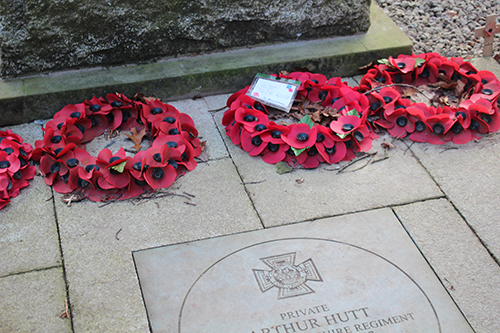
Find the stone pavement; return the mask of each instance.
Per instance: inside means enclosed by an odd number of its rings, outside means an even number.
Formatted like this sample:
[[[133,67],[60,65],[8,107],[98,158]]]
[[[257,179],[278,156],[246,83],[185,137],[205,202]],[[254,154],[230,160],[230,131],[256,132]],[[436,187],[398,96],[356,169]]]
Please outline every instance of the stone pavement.
[[[221,122],[223,111],[209,112],[225,105],[228,95],[218,95],[195,100],[184,100],[171,103],[182,112],[188,113],[193,118],[202,138],[207,141],[209,160],[177,180],[167,191],[176,194],[187,193],[195,197],[171,196],[142,201],[126,201],[107,204],[85,201],[74,203],[69,207],[38,176],[0,214],[0,332],[149,332],[150,328],[132,255],[133,251],[283,225],[387,208],[392,210],[452,298],[476,332],[500,332],[500,225],[498,216],[500,187],[500,134],[492,134],[478,141],[459,146],[450,143],[440,146],[393,139],[385,134],[373,143],[372,152],[377,151],[376,159],[384,156],[381,142],[393,142],[394,148],[388,151],[388,159],[365,166],[363,160],[340,172],[337,165],[324,165],[314,170],[296,169],[292,172],[280,175],[274,166],[252,157],[232,144],[225,135]],[[30,143],[42,138],[41,126],[32,123],[9,127]],[[500,67],[493,59],[475,59],[474,64],[480,69],[488,69],[500,76]],[[357,85],[358,77],[345,79],[352,85]],[[70,318],[61,317],[68,305]]]

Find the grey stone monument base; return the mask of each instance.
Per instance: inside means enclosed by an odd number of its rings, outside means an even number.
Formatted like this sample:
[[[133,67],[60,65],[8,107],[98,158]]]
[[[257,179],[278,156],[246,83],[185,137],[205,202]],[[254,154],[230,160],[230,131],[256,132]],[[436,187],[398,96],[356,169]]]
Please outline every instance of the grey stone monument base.
[[[365,33],[342,37],[320,39],[263,45],[251,48],[234,49],[230,51],[162,60],[154,63],[53,73],[5,80],[0,80],[0,126],[24,123],[39,119],[50,118],[65,105],[79,103],[94,96],[105,96],[109,93],[119,92],[131,97],[140,91],[147,96],[152,95],[167,101],[236,91],[250,84],[256,73],[276,73],[283,70],[293,71],[295,67],[306,67],[311,71],[325,74],[329,77],[344,77],[360,74],[357,68],[378,59],[403,53],[408,54],[412,52],[412,42],[383,12],[373,1],[370,10],[370,29]]]
[[[139,251],[133,254],[151,326],[154,332],[228,332],[263,333],[315,332],[336,333],[369,332],[472,332],[469,325],[390,209],[355,214],[188,243]]]

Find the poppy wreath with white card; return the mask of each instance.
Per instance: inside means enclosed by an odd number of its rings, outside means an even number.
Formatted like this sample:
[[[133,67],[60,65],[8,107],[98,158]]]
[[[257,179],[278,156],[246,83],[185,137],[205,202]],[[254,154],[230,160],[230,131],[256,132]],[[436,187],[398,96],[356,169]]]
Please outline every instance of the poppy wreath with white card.
[[[298,80],[301,84],[290,113],[285,113],[267,106],[247,95],[248,87],[230,96],[222,122],[231,141],[253,156],[261,156],[265,162],[274,164],[283,161],[291,165],[299,164],[306,168],[315,168],[322,162],[330,164],[353,159],[357,152],[366,152],[371,149],[373,140],[377,138],[381,130],[385,130],[396,139],[408,137],[412,141],[442,144],[451,141],[457,144],[462,144],[500,130],[499,106],[500,82],[490,71],[478,71],[474,66],[460,58],[445,58],[434,52],[411,56],[405,55],[381,60],[370,68],[362,78],[358,87],[351,88],[339,78],[328,79],[325,75],[306,72],[279,73],[276,77]]]

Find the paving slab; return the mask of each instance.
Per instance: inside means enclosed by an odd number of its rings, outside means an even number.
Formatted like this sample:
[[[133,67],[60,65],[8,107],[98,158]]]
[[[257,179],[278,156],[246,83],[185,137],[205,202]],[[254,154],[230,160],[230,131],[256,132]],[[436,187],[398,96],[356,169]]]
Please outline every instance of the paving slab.
[[[202,141],[206,141],[206,152],[210,160],[219,159],[228,157],[227,151],[215,124],[211,114],[208,110],[211,110],[205,99],[189,99],[185,100],[170,102],[168,103],[176,107],[181,112],[190,115],[194,122],[199,133],[199,139]]]
[[[141,202],[129,201],[117,202],[101,207],[104,203],[97,203],[86,201],[75,203],[69,208],[59,198],[59,194],[55,195],[56,208],[61,234],[61,240],[72,308],[75,332],[149,332],[147,319],[131,254],[134,250],[258,229],[262,227],[259,219],[252,206],[230,159],[221,159],[199,164],[197,168],[179,179],[166,191],[175,195]]]
[[[62,268],[54,268],[46,270],[34,271],[29,273],[13,275],[0,278],[0,293],[1,297],[0,306],[0,332],[4,333],[17,332],[57,332],[59,333],[72,332],[70,319],[59,317],[64,313],[65,309],[66,291]]]
[[[45,184],[42,177],[35,176],[28,187],[21,190],[19,196],[11,199],[11,203],[0,210],[0,276],[23,272],[38,269],[62,265],[56,222],[54,213],[51,188]],[[39,125],[31,124],[23,124],[9,127],[15,133],[21,135],[25,141],[33,145],[35,140],[44,138]],[[1,132],[8,128],[0,128]]]
[[[415,203],[394,208],[395,212],[446,288],[477,333],[488,332],[500,332],[500,320],[498,316],[500,309],[500,268],[485,249],[460,215],[446,198]]]
[[[500,134],[494,134],[483,138],[478,142],[470,142],[464,145],[456,145],[449,143],[439,146],[423,144],[415,144],[410,148],[453,204],[464,217],[486,246],[498,260],[500,256],[500,226],[498,222],[498,206],[500,191],[500,170],[498,166],[500,162]]]
[[[390,209],[372,211],[234,235],[134,252],[134,256],[153,332],[236,332],[275,333],[304,331],[313,332],[373,332],[383,327],[383,332],[472,332],[468,324]]]
[[[361,161],[340,173],[338,165],[322,165],[314,170],[296,169],[290,173],[279,175],[276,171],[276,166],[264,162],[261,157],[252,157],[231,142],[221,124],[223,114],[217,113],[215,117],[231,156],[246,186],[254,205],[266,227],[371,209],[444,196],[425,170],[410,153],[406,153],[407,147],[401,142],[394,142],[395,147],[388,152],[389,158],[362,168],[369,160]],[[373,142],[371,153],[378,152],[374,159],[381,159],[385,156],[381,142],[391,142],[392,138],[385,134]]]

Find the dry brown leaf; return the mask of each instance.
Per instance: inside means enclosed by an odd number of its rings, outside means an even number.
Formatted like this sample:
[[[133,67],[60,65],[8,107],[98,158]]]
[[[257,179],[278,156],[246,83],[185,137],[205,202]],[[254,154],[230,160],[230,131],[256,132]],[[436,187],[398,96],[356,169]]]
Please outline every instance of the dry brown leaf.
[[[418,90],[414,88],[410,87],[404,87],[402,91],[402,98],[411,98],[414,94],[418,93]]]
[[[205,141],[201,141],[199,145],[201,147],[201,151],[204,151],[206,148],[206,139]]]
[[[298,184],[302,184],[304,182],[304,178],[300,178],[302,179],[296,179],[296,181]]]
[[[144,127],[138,134],[135,127],[132,127],[130,131],[132,132],[130,133],[132,134],[122,133],[131,139],[134,143],[134,146],[131,148],[135,148],[138,152],[141,148],[141,145],[142,139],[146,134],[146,127]]]
[[[71,207],[72,202],[78,202],[84,199],[85,199],[85,195],[82,193],[77,192],[75,193],[68,193],[62,196],[61,199],[63,202],[67,203],[67,207]]]
[[[321,122],[321,117],[319,109],[318,111],[313,112],[310,116],[311,120],[315,122]]]
[[[381,144],[384,149],[390,149],[394,148],[394,145],[388,142],[385,142],[381,143]]]

